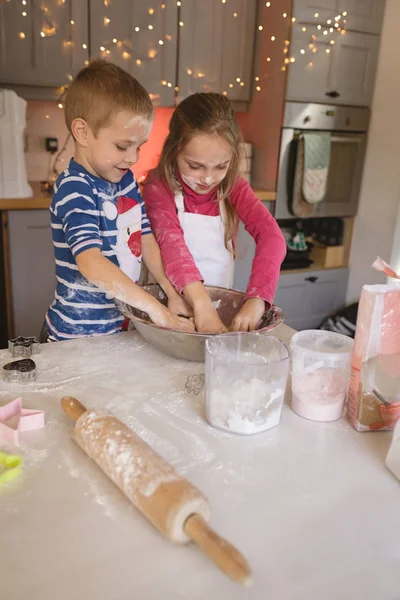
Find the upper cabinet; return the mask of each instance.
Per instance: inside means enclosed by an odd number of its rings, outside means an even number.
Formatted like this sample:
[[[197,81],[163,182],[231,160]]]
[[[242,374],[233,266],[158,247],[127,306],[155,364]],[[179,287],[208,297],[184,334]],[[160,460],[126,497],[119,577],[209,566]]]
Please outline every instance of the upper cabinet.
[[[173,106],[177,100],[197,91],[225,92],[240,108],[245,109],[251,98],[257,0],[164,0],[45,0],[0,0],[0,84],[34,86],[37,90],[66,85],[91,56],[106,58],[128,71],[144,85],[156,106]]]
[[[176,70],[178,13],[177,3],[169,1],[164,3],[141,0],[119,0],[115,2],[100,0],[90,0],[90,47],[92,56],[106,57],[132,74],[148,90],[155,105],[173,106],[176,82]]]
[[[327,23],[328,20],[334,20],[335,16],[341,15],[346,28],[350,30],[367,33],[380,34],[381,30],[385,5],[385,0],[294,0],[293,5],[293,15],[297,20],[306,23]]]
[[[375,34],[380,34],[382,28],[385,5],[385,0],[339,0],[339,13],[347,12],[346,21],[347,19],[346,27],[350,30]]]
[[[347,31],[344,36],[340,36],[340,42],[334,49],[332,56],[332,67],[330,75],[328,98],[335,100],[335,94],[338,93],[337,99],[338,103],[351,105],[370,106],[372,101],[378,60],[380,37]]]
[[[87,11],[87,0],[30,0],[23,2],[1,0],[0,5],[0,83],[58,87],[66,84],[84,64],[88,56]]]
[[[315,25],[310,25],[303,23],[296,23],[292,30],[291,55],[296,57],[294,62],[289,64],[286,99],[292,101],[316,102],[347,105],[370,106],[372,99],[378,58],[380,37],[378,36],[358,33],[346,30],[341,32],[330,31],[329,27],[318,30]]]
[[[251,97],[254,38],[256,30],[256,18],[257,0],[231,0],[224,2],[213,0],[183,0],[179,13],[179,38],[178,77],[179,97],[183,98],[195,92],[217,92],[227,94],[232,101],[250,102]]]
[[[299,21],[306,23],[321,22],[325,22],[330,19],[334,18],[337,14],[338,4],[339,0],[293,0],[293,16]]]

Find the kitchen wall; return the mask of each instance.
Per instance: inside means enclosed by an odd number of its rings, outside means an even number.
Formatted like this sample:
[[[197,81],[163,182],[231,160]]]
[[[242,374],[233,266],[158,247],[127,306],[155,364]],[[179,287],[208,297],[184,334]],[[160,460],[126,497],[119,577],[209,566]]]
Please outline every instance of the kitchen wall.
[[[64,111],[58,107],[57,102],[45,101],[28,101],[27,111],[26,142],[26,164],[28,181],[37,181],[46,180],[54,161],[55,156],[51,156],[44,150],[44,137],[58,137],[59,149],[62,148],[67,137],[67,131],[64,121]],[[133,169],[135,176],[139,179],[145,175],[148,170],[156,166],[163,142],[168,132],[168,125],[174,108],[156,108],[154,125],[147,144],[142,147],[140,158]],[[73,142],[70,140],[58,164],[58,172],[62,171],[67,165],[69,160],[73,153]],[[238,113],[237,116],[243,132],[246,136],[246,113]]]
[[[350,278],[347,298],[349,303],[359,298],[362,285],[383,282],[386,278],[369,267],[378,254],[387,261],[392,260],[400,269],[400,121],[399,116],[400,94],[400,55],[398,37],[398,24],[400,20],[400,0],[387,0],[387,4],[382,34],[382,38],[368,144],[358,214],[356,219],[350,263]]]

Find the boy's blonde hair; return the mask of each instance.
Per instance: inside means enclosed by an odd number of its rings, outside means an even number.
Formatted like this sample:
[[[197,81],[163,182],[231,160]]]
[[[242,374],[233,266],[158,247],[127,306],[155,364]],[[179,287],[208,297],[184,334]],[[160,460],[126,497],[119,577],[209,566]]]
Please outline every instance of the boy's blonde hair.
[[[201,133],[212,134],[216,133],[230,144],[232,151],[232,158],[227,172],[218,189],[218,198],[223,200],[227,217],[225,228],[225,245],[230,251],[231,247],[229,243],[237,230],[238,218],[236,210],[228,200],[239,174],[239,165],[241,149],[242,135],[233,109],[229,99],[222,95],[215,93],[195,93],[185,99],[178,105],[173,114],[169,126],[169,134],[164,143],[158,166],[155,174],[166,181],[171,191],[176,191],[176,160],[179,153],[190,140],[197,134]]]
[[[153,106],[148,93],[142,85],[128,73],[116,65],[102,60],[94,60],[88,66],[81,70],[68,88],[65,101],[65,120],[68,130],[72,134],[71,127],[74,120],[80,117],[86,121],[96,137],[100,129],[108,125],[112,117],[122,111],[128,111],[152,119],[154,112]]]

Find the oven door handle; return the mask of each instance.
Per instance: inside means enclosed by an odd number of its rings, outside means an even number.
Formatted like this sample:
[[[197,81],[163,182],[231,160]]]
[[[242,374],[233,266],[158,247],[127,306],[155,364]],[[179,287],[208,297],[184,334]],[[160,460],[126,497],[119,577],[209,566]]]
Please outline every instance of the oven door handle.
[[[362,142],[364,138],[362,137],[355,137],[335,136],[331,136],[331,142],[335,143],[347,143],[358,144]]]

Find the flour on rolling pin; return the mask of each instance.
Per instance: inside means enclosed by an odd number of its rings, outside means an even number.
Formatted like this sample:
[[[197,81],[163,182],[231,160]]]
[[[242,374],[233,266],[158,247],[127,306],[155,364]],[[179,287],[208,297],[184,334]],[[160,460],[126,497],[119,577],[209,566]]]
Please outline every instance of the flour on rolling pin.
[[[202,494],[192,486],[142,440],[121,422],[117,421],[112,414],[104,410],[88,410],[78,419],[73,435],[75,441],[101,468],[106,474],[137,507],[144,512],[157,528],[175,542],[186,543],[189,539],[184,530],[185,521],[192,514],[200,514],[208,521],[210,514],[209,505]],[[175,502],[178,493],[183,501]]]
[[[135,492],[147,497],[153,494],[160,484],[177,480],[178,476],[171,466],[166,463],[146,465],[144,460],[136,448],[131,445],[127,439],[125,431],[121,429],[110,431],[105,440],[101,440],[103,457],[109,459],[110,465],[116,477],[120,477],[120,484],[127,486],[135,484]],[[85,449],[89,447],[91,452],[96,452],[96,442],[100,437],[100,431],[104,421],[108,416],[107,411],[88,411],[83,423],[79,422],[77,431],[84,432],[90,436],[85,442]]]
[[[232,580],[247,586],[252,583],[252,573],[249,564],[236,548],[210,528],[206,522],[210,516],[210,507],[206,498],[187,480],[179,476],[170,465],[138,436],[108,411],[87,410],[76,398],[63,397],[60,402],[64,411],[75,423],[74,439],[83,450],[157,529],[169,540],[176,543],[186,543],[192,540]]]

